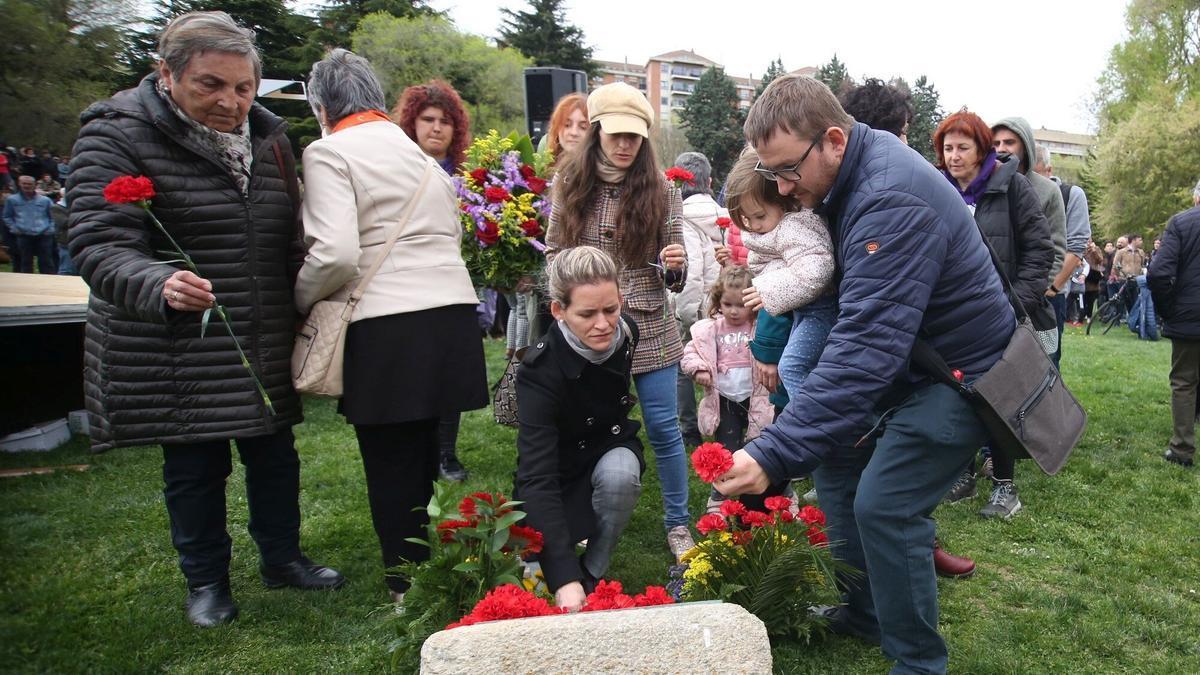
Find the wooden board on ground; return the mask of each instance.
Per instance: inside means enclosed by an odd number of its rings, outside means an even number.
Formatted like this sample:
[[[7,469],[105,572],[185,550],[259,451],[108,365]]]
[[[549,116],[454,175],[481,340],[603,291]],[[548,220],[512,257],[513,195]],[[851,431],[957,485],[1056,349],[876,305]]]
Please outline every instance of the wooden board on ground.
[[[79,276],[3,273],[0,277],[0,326],[10,326],[84,322],[90,289]]]

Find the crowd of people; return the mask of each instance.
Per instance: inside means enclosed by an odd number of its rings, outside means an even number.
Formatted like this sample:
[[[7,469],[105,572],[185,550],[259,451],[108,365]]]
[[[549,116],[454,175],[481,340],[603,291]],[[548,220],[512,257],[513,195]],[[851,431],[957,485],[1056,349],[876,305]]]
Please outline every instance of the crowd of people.
[[[70,171],[70,155],[58,156],[46,148],[39,153],[29,145],[18,150],[0,141],[0,199],[4,204],[0,262],[10,262],[14,272],[70,275],[76,272],[66,252],[67,228],[67,210],[63,186]]]
[[[691,151],[674,159],[693,176],[681,186],[665,179],[649,137],[655,117],[643,93],[621,82],[560,100],[545,139],[555,171],[543,279],[527,278],[508,294],[507,356],[520,360],[514,494],[546,541],[537,562],[558,605],[577,610],[604,575],[642,491],[644,425],[661,486],[663,538],[677,561],[693,547],[685,449],[711,436],[735,451],[733,467],[715,482],[705,509],[718,511],[727,496],[798,498],[791,481],[811,476],[838,558],[857,572],[842,577],[842,604],[819,609],[833,630],[878,644],[901,672],[945,672],[948,652],[939,631],[936,576],[969,577],[976,563],[941,549],[931,517],[938,505],[975,496],[980,473],[992,481],[984,517],[1012,518],[1023,506],[1014,483],[1015,460],[994,444],[967,398],[909,364],[914,343],[923,339],[969,383],[997,364],[1020,317],[1028,317],[1046,353],[1059,362],[1064,322],[1086,320],[1095,303],[1146,272],[1175,345],[1171,371],[1176,428],[1166,460],[1192,465],[1200,330],[1200,271],[1188,267],[1200,247],[1200,208],[1173,218],[1151,261],[1137,236],[1107,246],[1093,243],[1083,190],[1059,181],[1024,117],[987,122],[965,109],[945,119],[935,133],[936,167],[905,145],[912,104],[904,92],[874,80],[838,97],[813,78],[784,75],[755,100],[745,125],[746,147],[715,196],[708,158]],[[462,231],[453,182],[470,140],[469,116],[454,88],[439,80],[408,87],[391,110],[369,62],[340,48],[312,67],[307,94],[323,136],[305,149],[302,191],[282,121],[253,100],[262,68],[252,33],[221,12],[196,12],[174,18],[160,37],[161,64],[138,85],[87,109],[68,173],[69,255],[92,290],[86,333],[86,395],[94,448],[161,445],[169,529],[187,585],[187,617],[201,627],[229,622],[238,612],[230,584],[225,492],[233,442],[245,467],[250,533],[259,549],[262,581],[270,587],[337,588],[345,577],[305,556],[299,543],[299,463],[292,428],[302,417],[289,366],[295,319],[323,300],[353,298],[343,354],[344,392],[337,406],[357,437],[388,590],[400,602],[408,581],[390,569],[429,554],[411,539],[423,537],[433,480],[468,478],[456,451],[459,415],[488,403],[476,290],[460,255]],[[137,206],[108,203],[102,192],[112,179],[144,170],[155,186],[152,209],[201,274],[154,263],[165,242]],[[24,227],[42,211],[23,188],[5,203],[5,224]],[[230,318],[232,335],[202,337],[201,316],[219,301]],[[238,357],[240,343],[265,392],[261,396]],[[17,248],[39,259],[41,249],[22,238]]]

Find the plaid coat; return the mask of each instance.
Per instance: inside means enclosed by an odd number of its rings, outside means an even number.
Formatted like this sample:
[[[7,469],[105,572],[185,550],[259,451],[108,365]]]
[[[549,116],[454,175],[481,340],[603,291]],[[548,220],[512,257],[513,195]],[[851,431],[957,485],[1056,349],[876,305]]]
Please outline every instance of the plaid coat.
[[[669,244],[683,245],[682,222],[682,201],[679,189],[664,180],[664,195],[667,207],[667,221],[660,226],[657,237],[638,263],[625,261],[620,274],[619,286],[624,302],[623,311],[636,322],[641,337],[635,352],[632,373],[636,375],[661,369],[678,363],[682,359],[683,348],[678,327],[667,303],[667,287],[662,272],[648,263],[657,263],[659,252]],[[623,234],[615,225],[624,185],[604,183],[580,240],[569,244],[561,240],[560,208],[552,210],[546,237],[548,261],[552,261],[557,251],[572,245],[585,245],[599,248],[620,261],[617,254]],[[677,280],[673,278],[670,290],[677,292],[681,290],[686,279],[686,268]]]

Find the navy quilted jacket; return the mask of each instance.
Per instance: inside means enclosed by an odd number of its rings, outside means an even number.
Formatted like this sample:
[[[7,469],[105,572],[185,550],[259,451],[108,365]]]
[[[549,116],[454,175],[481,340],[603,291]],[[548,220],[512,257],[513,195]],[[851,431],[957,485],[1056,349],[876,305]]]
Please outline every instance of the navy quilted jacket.
[[[778,420],[745,448],[774,480],[809,474],[830,453],[855,444],[873,425],[880,404],[927,380],[921,373],[908,371],[914,338],[920,333],[955,368],[962,370],[969,380],[979,376],[998,361],[1015,328],[1015,317],[971,214],[953,187],[925,160],[891,134],[857,124],[852,128],[839,174],[819,211],[829,221],[838,263],[839,316],[820,359],[801,392],[789,392],[792,398]]]

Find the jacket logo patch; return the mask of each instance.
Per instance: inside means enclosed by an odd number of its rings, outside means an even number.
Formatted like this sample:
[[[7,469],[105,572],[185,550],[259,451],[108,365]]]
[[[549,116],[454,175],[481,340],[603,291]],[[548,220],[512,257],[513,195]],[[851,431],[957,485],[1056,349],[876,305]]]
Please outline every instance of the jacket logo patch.
[[[876,241],[870,241],[865,246],[866,253],[869,255],[875,254],[880,248],[880,244]]]

